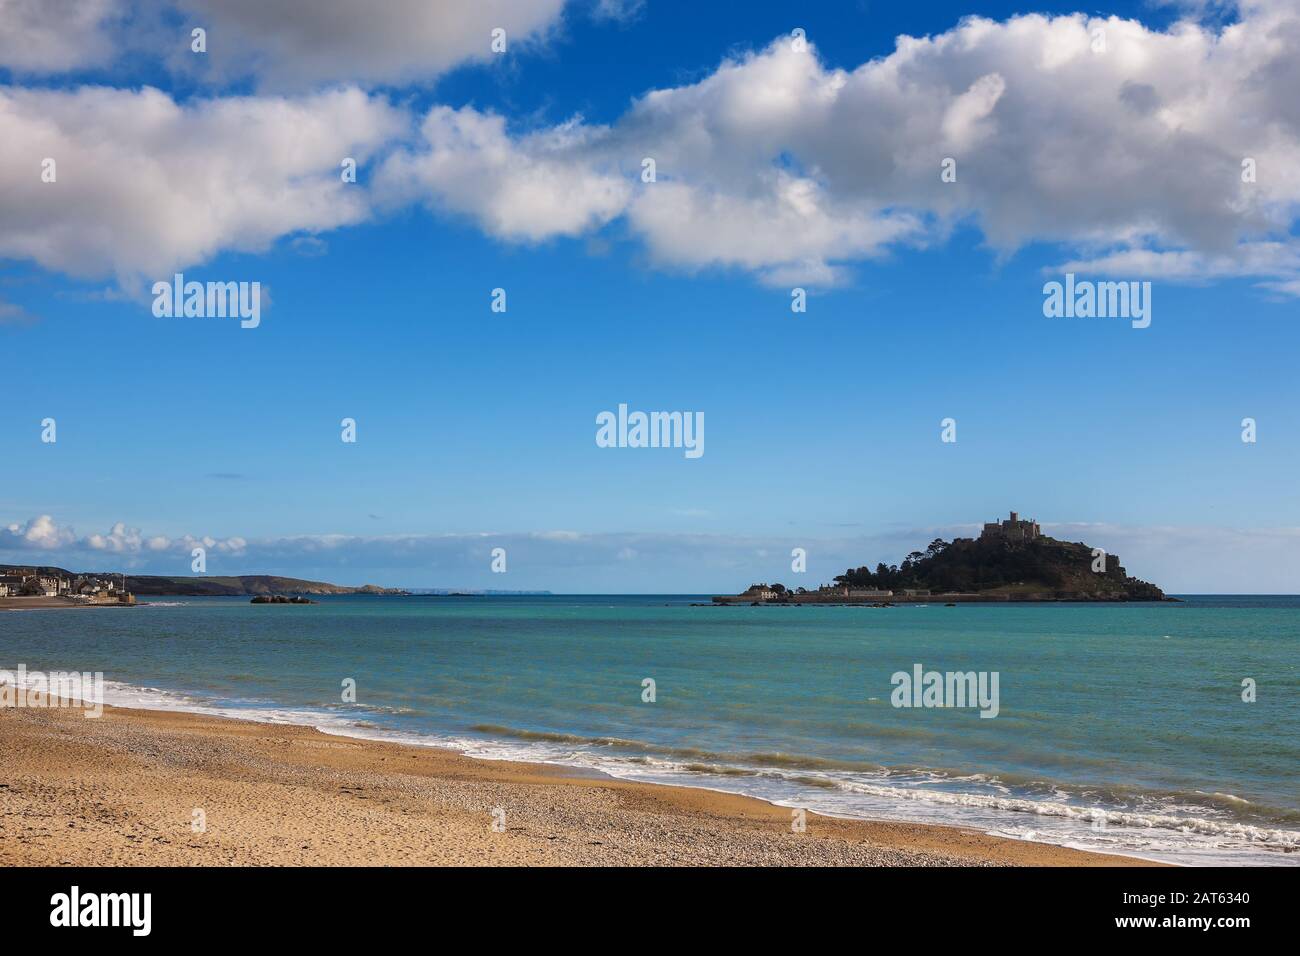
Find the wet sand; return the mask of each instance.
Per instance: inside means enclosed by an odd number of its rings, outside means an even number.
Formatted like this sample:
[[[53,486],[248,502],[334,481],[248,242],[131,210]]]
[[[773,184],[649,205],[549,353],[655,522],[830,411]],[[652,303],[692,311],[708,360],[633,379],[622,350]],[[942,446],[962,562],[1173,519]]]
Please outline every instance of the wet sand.
[[[851,865],[888,866],[1050,865],[1151,865],[1135,860],[994,837],[955,827],[843,820],[807,814],[805,832],[792,832],[792,811],[759,800],[697,789],[617,781],[547,765],[477,760],[447,750],[327,735],[310,728],[178,713],[105,707],[103,717],[88,720],[79,709],[0,709],[0,865]]]
[[[16,611],[31,610],[62,610],[84,608],[133,607],[138,605],[119,602],[94,603],[76,600],[68,597],[61,596],[57,597],[0,597],[0,611],[12,610]]]

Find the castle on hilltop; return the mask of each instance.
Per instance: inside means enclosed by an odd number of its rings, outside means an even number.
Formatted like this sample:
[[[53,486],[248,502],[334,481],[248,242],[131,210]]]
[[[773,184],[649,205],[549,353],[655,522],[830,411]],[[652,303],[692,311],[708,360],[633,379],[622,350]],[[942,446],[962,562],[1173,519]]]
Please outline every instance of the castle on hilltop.
[[[802,604],[889,607],[905,604],[954,606],[961,602],[1078,602],[1173,601],[1159,587],[1128,575],[1117,556],[1080,542],[1061,541],[1043,533],[1039,524],[1012,511],[1006,520],[984,523],[978,538],[954,537],[950,542],[936,537],[924,551],[911,551],[899,566],[878,562],[873,569],[865,564],[834,576],[834,583],[812,590],[802,587],[790,589],[779,583],[756,584],[740,594],[713,596],[714,605],[789,606]]]
[[[1033,541],[1041,537],[1041,531],[1037,521],[1020,519],[1016,512],[1011,511],[1009,519],[998,522],[989,522],[984,524],[980,539],[985,540],[993,539],[1017,542]]]

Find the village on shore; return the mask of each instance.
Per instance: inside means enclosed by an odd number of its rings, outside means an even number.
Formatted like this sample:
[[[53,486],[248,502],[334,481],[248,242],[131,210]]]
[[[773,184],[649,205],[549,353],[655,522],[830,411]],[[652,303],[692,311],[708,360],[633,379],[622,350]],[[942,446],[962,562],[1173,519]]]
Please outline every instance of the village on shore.
[[[44,608],[108,606],[132,606],[136,604],[135,596],[126,588],[125,574],[72,574],[54,569],[12,568],[0,568],[0,609],[14,610]]]

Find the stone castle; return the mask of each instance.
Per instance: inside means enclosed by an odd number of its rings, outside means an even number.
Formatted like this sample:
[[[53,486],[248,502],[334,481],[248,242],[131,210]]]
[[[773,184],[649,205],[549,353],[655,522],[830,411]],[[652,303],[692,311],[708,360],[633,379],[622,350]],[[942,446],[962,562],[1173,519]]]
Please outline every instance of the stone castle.
[[[980,536],[981,540],[996,539],[1017,542],[1033,541],[1041,537],[1041,531],[1037,521],[1020,519],[1016,512],[1011,511],[1009,519],[998,522],[985,523]]]

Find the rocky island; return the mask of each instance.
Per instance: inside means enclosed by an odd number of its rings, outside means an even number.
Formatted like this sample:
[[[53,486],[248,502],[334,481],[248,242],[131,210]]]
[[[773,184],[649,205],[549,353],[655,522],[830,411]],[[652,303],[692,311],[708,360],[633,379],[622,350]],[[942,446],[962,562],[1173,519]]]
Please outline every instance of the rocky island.
[[[924,552],[912,551],[899,566],[879,564],[873,569],[863,566],[836,576],[833,583],[813,590],[788,588],[781,584],[755,584],[737,596],[713,596],[714,604],[779,605],[825,604],[886,605],[899,603],[1018,602],[1098,602],[1173,601],[1159,587],[1128,575],[1117,556],[1083,543],[1061,541],[1042,534],[1038,524],[1011,512],[1008,521],[986,523],[979,538],[934,539]]]

